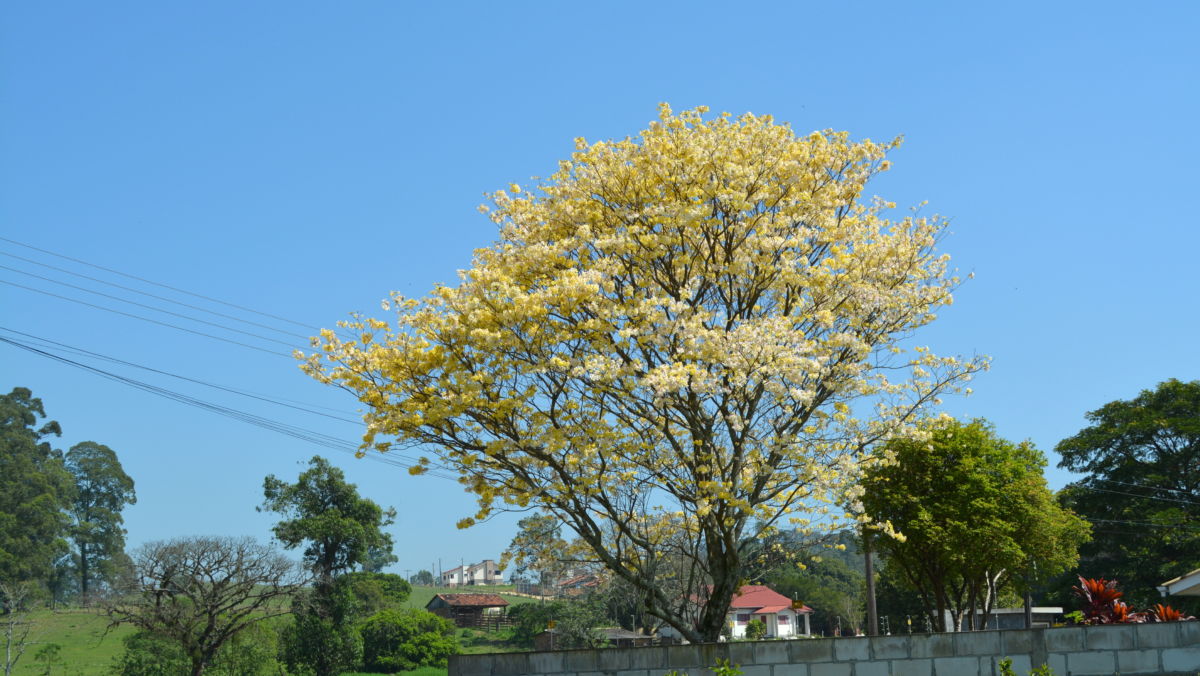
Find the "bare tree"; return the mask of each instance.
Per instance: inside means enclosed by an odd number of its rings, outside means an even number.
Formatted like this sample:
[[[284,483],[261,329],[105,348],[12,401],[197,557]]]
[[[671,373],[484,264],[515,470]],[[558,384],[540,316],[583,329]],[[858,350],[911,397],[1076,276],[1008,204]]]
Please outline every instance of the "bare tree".
[[[28,604],[31,588],[30,582],[0,582],[0,603],[2,603],[2,613],[0,617],[3,627],[5,645],[4,662],[4,675],[9,676],[30,642],[29,637],[32,625],[28,617]]]
[[[107,611],[114,623],[128,623],[152,633],[178,642],[191,662],[191,676],[201,675],[228,640],[252,624],[289,611],[289,605],[283,602],[305,580],[301,569],[270,546],[260,544],[249,538],[215,537],[190,537],[144,545],[134,553],[134,572],[128,592],[108,603]]]

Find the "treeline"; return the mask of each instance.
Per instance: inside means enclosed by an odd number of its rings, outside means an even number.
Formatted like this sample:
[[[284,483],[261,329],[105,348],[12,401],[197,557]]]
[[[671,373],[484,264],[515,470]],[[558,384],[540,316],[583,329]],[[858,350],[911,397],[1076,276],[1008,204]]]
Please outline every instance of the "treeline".
[[[136,502],[134,480],[125,473],[114,449],[90,440],[71,446],[64,454],[52,441],[63,433],[59,422],[47,419],[43,404],[28,388],[18,387],[0,398],[0,594],[7,614],[15,597],[48,600],[52,603],[87,602],[111,588],[131,567],[126,553],[122,509]]]

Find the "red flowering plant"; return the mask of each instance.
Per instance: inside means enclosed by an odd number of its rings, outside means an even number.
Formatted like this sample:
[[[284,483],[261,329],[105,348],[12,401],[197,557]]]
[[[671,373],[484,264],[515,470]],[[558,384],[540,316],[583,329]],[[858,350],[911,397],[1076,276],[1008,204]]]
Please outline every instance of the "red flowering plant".
[[[1080,586],[1071,588],[1075,595],[1081,599],[1083,624],[1091,625],[1195,620],[1194,617],[1184,615],[1179,611],[1167,605],[1157,604],[1153,610],[1148,612],[1136,612],[1131,606],[1120,600],[1124,593],[1117,590],[1117,580],[1091,579],[1080,577]]]

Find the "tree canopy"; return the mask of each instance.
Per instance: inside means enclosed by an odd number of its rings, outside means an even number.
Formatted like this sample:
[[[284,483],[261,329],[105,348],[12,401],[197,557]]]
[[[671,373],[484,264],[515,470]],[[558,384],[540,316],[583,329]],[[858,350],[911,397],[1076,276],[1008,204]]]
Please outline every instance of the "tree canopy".
[[[71,476],[64,467],[62,453],[51,445],[49,438],[61,435],[61,428],[56,421],[46,421],[42,402],[27,388],[19,387],[0,397],[0,582],[45,581],[50,578],[56,561],[68,551],[67,535],[69,522],[67,515],[74,489]]]
[[[125,473],[114,451],[105,445],[89,441],[71,446],[66,455],[66,468],[74,478],[75,488],[70,512],[73,522],[71,530],[76,549],[76,567],[82,596],[87,599],[94,579],[110,579],[115,563],[124,557],[125,533],[121,512],[125,506],[137,503],[133,480]]]
[[[885,155],[899,143],[852,142],[844,131],[801,135],[763,115],[705,117],[704,107],[676,114],[664,105],[658,120],[636,138],[590,144],[579,138],[572,157],[536,188],[498,191],[484,210],[500,227],[500,241],[479,251],[457,285],[439,287],[421,301],[394,295],[384,306],[397,312],[395,324],[361,316],[343,324],[355,337],[346,341],[327,329],[304,365],[312,376],[355,393],[367,407],[366,450],[414,445],[432,452],[421,464],[454,469],[479,499],[479,512],[459,524],[466,527],[499,509],[544,506],[577,534],[607,567],[647,593],[647,607],[691,640],[716,640],[740,580],[744,544],[791,517],[802,527],[836,527],[839,510],[825,510],[853,490],[862,449],[904,432],[918,411],[964,381],[983,363],[905,351],[899,339],[933,320],[956,284],[946,257],[933,249],[946,224],[935,217],[886,218],[893,204],[863,197],[868,180],[889,167]],[[675,593],[654,588],[660,552],[685,538],[699,592],[712,584],[712,598],[693,625]]]
[[[259,509],[278,513],[285,517],[272,528],[276,537],[288,550],[306,544],[303,553],[305,561],[318,576],[329,578],[372,560],[378,561],[383,552],[390,554],[393,538],[382,529],[391,524],[395,514],[394,509],[385,510],[371,500],[360,496],[355,485],[345,481],[344,473],[319,455],[309,461],[309,468],[301,473],[296,483],[290,484],[271,475],[264,479],[264,503]]]
[[[992,427],[980,419],[967,423],[941,419],[930,424],[928,440],[893,440],[886,448],[892,462],[871,467],[864,480],[862,503],[866,513],[874,522],[891,524],[903,537],[877,537],[874,544],[888,556],[887,566],[899,569],[905,582],[923,597],[926,615],[937,630],[950,631],[967,616],[973,623],[976,609],[983,610],[985,621],[1003,583],[1030,584],[1037,578],[1057,574],[1076,563],[1079,544],[1087,539],[1087,523],[1056,503],[1043,478],[1044,456],[1029,442],[1015,444],[998,437]],[[953,624],[947,626],[946,613],[951,613]]]
[[[1081,576],[1120,580],[1130,602],[1143,607],[1159,600],[1158,584],[1200,567],[1200,478],[1200,381],[1183,382],[1172,378],[1128,401],[1115,401],[1087,414],[1089,426],[1055,446],[1062,459],[1058,466],[1087,475],[1062,490],[1062,501],[1094,524],[1094,539],[1082,548]]]
[[[221,649],[229,640],[255,623],[286,612],[287,605],[281,602],[304,581],[296,566],[270,547],[259,544],[248,538],[191,537],[146,544],[134,553],[135,578],[133,587],[122,597],[108,601],[108,613],[114,622],[127,623],[176,642],[187,656],[192,676],[199,676],[213,663]]]

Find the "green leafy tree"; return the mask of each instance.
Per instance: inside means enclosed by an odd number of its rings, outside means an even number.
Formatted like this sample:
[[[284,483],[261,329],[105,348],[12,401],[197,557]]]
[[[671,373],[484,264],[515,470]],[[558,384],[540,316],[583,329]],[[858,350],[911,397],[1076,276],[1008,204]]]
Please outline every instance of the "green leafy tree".
[[[75,488],[71,510],[73,523],[71,531],[76,550],[76,564],[80,593],[86,603],[93,588],[93,582],[109,580],[121,564],[125,542],[125,532],[121,513],[124,507],[136,503],[134,481],[124,471],[114,450],[104,445],[89,441],[72,446],[65,456],[65,466],[74,478]]]
[[[568,544],[561,536],[561,523],[557,517],[547,514],[535,514],[522,519],[518,522],[518,532],[502,555],[501,565],[506,568],[512,565],[512,578],[527,579],[527,575],[532,571],[537,573],[539,585],[552,585],[566,565]]]
[[[888,565],[897,567],[907,584],[921,595],[926,615],[936,629],[944,631],[960,625],[964,616],[974,621],[977,609],[983,611],[984,625],[1004,582],[1025,585],[1036,575],[1053,575],[1075,564],[1079,544],[1087,539],[1087,523],[1056,503],[1043,478],[1044,457],[1028,441],[1017,445],[1000,438],[984,420],[970,422],[938,421],[928,426],[929,440],[896,440],[887,447],[895,462],[874,466],[864,478],[862,502],[866,513],[876,524],[889,523],[904,536],[875,538],[876,549],[888,555]]]
[[[72,477],[64,468],[61,451],[52,447],[49,438],[61,435],[61,428],[56,421],[46,421],[42,401],[34,397],[29,389],[19,387],[0,397],[0,582],[45,581],[52,577],[55,564],[68,550],[67,536],[69,525],[67,513],[73,491]]]
[[[395,509],[384,510],[376,503],[359,495],[356,486],[345,481],[344,473],[322,457],[314,456],[296,483],[290,484],[271,475],[264,480],[264,503],[258,510],[278,513],[285,517],[272,528],[276,538],[289,550],[304,545],[304,560],[318,577],[331,578],[367,561],[373,549],[391,551],[392,537],[382,529],[394,522]]]
[[[335,676],[353,668],[360,662],[362,655],[362,639],[355,625],[357,612],[356,599],[349,585],[320,577],[312,589],[296,597],[292,607],[292,621],[281,633],[282,655],[290,673],[313,674],[317,676]]]
[[[355,572],[339,576],[335,584],[345,586],[353,597],[356,615],[368,615],[384,610],[397,608],[403,605],[411,593],[411,585],[400,576],[387,573]]]
[[[838,627],[860,629],[862,621],[865,582],[861,567],[853,567],[837,556],[826,557],[822,555],[816,560],[806,560],[803,569],[795,563],[784,563],[763,576],[763,582],[776,591],[790,598],[802,601],[814,610],[809,623],[813,631],[833,635]]]
[[[1080,573],[1085,577],[1120,579],[1128,601],[1142,608],[1160,600],[1155,588],[1164,581],[1200,566],[1200,462],[1200,381],[1183,382],[1172,378],[1128,401],[1115,401],[1087,414],[1089,426],[1055,446],[1062,459],[1058,466],[1087,475],[1061,491],[1061,502],[1093,523],[1094,539],[1081,549]],[[1073,575],[1061,585],[1066,588],[1076,580]],[[1200,603],[1191,602],[1190,609],[1200,611]]]
[[[435,583],[435,579],[431,571],[422,569],[412,576],[411,576],[409,580],[411,584],[421,586],[433,586]]]
[[[424,610],[408,609],[380,611],[365,621],[360,628],[363,641],[363,664],[368,671],[379,673],[390,673],[413,670],[423,666],[436,667],[446,667],[449,656],[460,652],[460,647],[454,635],[455,627],[451,622]]]
[[[536,636],[552,626],[556,634],[554,647],[564,649],[601,647],[606,641],[597,630],[607,619],[598,598],[590,597],[569,601],[558,601],[542,604],[520,604],[510,609],[508,613],[514,622],[513,640],[518,646],[531,647]]]
[[[108,672],[114,676],[177,676],[190,672],[190,662],[179,643],[146,631],[138,631],[123,638],[123,652],[114,659]],[[209,676],[268,676],[281,673],[275,657],[277,650],[275,632],[264,623],[256,624],[231,638],[219,651],[212,664],[205,672]]]

